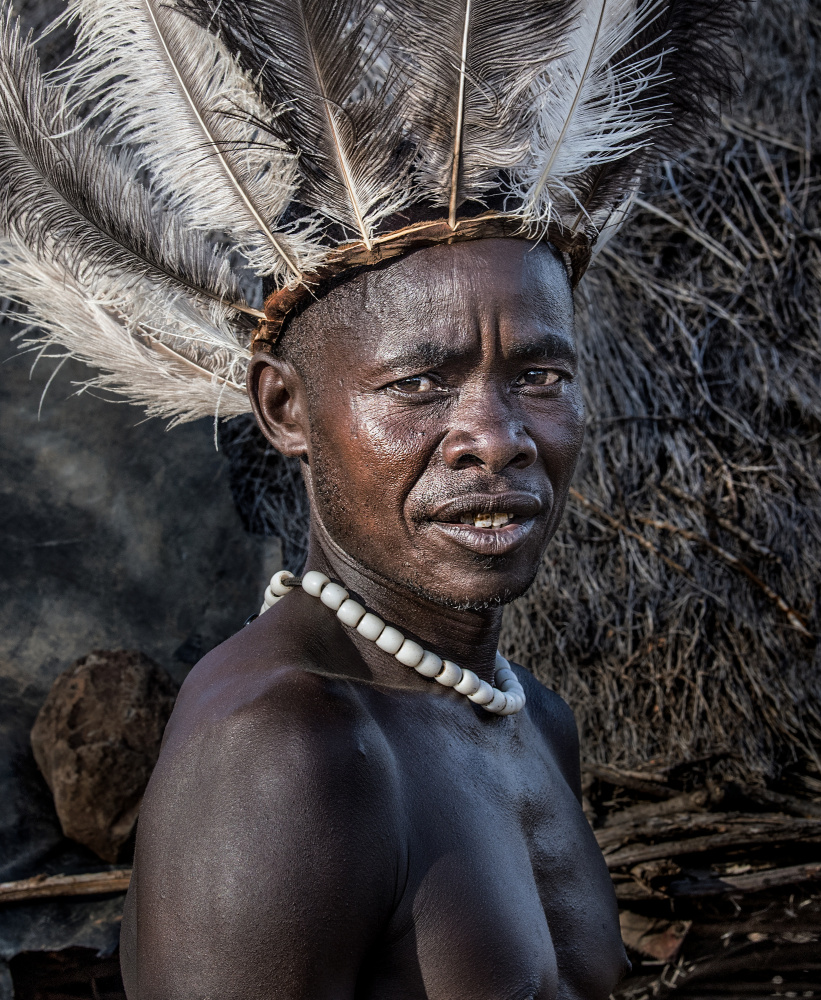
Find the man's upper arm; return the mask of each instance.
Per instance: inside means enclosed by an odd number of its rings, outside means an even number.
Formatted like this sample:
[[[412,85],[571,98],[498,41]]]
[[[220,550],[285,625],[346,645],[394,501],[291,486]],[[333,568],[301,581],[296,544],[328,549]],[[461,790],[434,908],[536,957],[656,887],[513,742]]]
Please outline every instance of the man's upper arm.
[[[340,1000],[352,996],[361,959],[390,915],[396,878],[395,818],[389,773],[378,740],[344,702],[332,716],[310,705],[295,709],[284,696],[283,703],[236,713],[232,717],[169,739],[146,796],[140,820],[134,888],[135,921],[124,929],[131,942],[131,968],[126,975],[129,1000],[308,998]]]

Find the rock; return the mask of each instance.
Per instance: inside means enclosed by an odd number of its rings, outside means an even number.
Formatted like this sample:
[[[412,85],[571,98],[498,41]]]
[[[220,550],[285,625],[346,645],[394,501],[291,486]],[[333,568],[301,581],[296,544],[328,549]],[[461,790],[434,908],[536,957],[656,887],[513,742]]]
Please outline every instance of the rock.
[[[94,651],[57,676],[30,732],[34,757],[53,794],[58,817],[65,835],[87,846],[105,861],[115,863],[120,849],[134,828],[145,787],[158,757],[163,731],[173,708],[178,686],[158,664],[137,651]]]

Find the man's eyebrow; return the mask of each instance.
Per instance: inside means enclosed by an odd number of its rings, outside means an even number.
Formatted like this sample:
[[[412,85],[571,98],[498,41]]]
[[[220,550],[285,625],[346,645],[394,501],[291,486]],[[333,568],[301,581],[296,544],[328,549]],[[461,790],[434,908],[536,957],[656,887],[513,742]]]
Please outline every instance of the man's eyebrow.
[[[577,351],[571,339],[560,334],[545,334],[531,340],[519,342],[510,345],[507,354],[510,359],[519,361],[540,360],[551,358],[573,362],[577,362]]]
[[[424,341],[392,354],[378,355],[375,360],[379,367],[393,371],[414,370],[438,367],[461,355],[463,351],[453,345]],[[544,334],[530,340],[511,344],[506,354],[510,359],[516,361],[534,361],[552,358],[573,363],[577,362],[577,352],[571,340],[566,336],[559,334]]]
[[[377,354],[376,361],[379,366],[392,370],[401,370],[436,367],[444,364],[453,357],[457,356],[460,352],[452,346],[426,341],[388,355]]]

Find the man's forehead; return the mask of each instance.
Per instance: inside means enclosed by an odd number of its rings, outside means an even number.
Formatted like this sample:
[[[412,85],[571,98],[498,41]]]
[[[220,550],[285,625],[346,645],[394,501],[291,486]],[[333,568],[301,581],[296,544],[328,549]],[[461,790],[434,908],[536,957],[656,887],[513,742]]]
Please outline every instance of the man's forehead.
[[[356,329],[355,343],[375,361],[389,360],[396,354],[412,352],[420,363],[437,364],[445,354],[474,343],[480,333],[498,335],[508,352],[535,356],[573,341],[573,298],[563,264],[548,248],[523,241],[507,239],[437,247],[421,251],[383,271],[364,274],[357,281],[357,307],[346,323]]]

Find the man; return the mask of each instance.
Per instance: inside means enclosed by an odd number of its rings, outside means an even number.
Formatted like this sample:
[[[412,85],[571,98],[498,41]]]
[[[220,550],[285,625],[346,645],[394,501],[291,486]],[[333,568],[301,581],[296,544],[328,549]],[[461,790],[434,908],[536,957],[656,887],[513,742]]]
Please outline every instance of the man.
[[[95,382],[176,420],[254,411],[265,435],[284,455],[300,455],[313,513],[306,575],[274,578],[261,617],[202,660],[184,684],[140,818],[135,870],[123,926],[124,975],[130,1000],[241,998],[606,998],[626,968],[612,886],[581,807],[577,737],[569,708],[520,668],[496,667],[501,608],[530,584],[560,518],[582,439],[583,417],[573,339],[573,293],[599,244],[621,224],[653,153],[684,148],[729,72],[723,46],[738,0],[537,0],[440,3],[410,0],[71,0],[79,38],[68,89],[41,76],[31,43],[20,37],[6,9],[0,37],[1,292],[26,305],[44,340],[103,369]],[[70,110],[87,102],[100,111],[79,121]],[[256,308],[257,278],[274,290]]]
[[[123,970],[129,1000],[187,997],[254,998],[607,998],[627,967],[609,874],[581,809],[577,735],[569,707],[521,668],[514,668],[527,696],[526,710],[502,718],[416,673],[348,627],[315,598],[296,590],[198,664],[184,684],[141,814],[135,868],[123,930]],[[425,646],[492,682],[503,604],[528,588],[561,515],[583,435],[583,413],[573,338],[573,304],[565,266],[549,247],[509,238],[421,249],[387,269],[361,275],[307,309],[289,328],[275,354],[258,354],[249,371],[249,388],[261,429],[280,452],[302,456],[312,509],[308,567],[343,583],[360,603]]]

